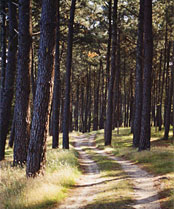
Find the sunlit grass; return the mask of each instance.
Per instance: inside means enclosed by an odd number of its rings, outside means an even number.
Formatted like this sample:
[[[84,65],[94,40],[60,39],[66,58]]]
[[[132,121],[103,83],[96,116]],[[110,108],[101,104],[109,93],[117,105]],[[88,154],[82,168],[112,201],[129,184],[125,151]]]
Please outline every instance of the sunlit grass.
[[[58,203],[67,196],[68,188],[75,184],[75,179],[80,175],[80,171],[78,169],[78,163],[75,151],[69,150],[51,149],[51,142],[49,138],[48,142],[47,157],[47,161],[46,168],[44,176],[40,176],[34,179],[32,178],[27,179],[25,173],[25,168],[13,167],[11,166],[12,154],[13,156],[12,149],[8,148],[6,152],[6,160],[0,163],[1,168],[0,179],[0,209],[34,209],[51,208]]]
[[[173,209],[174,207],[173,202],[174,204],[174,191],[173,187],[174,183],[174,140],[172,137],[172,131],[170,131],[168,140],[164,140],[163,135],[164,137],[164,130],[160,131],[155,131],[155,127],[150,130],[152,135],[151,140],[151,151],[146,151],[138,152],[138,150],[132,147],[132,140],[133,136],[131,133],[129,128],[121,128],[118,135],[116,130],[113,131],[112,140],[112,146],[104,147],[104,129],[96,132],[96,144],[99,149],[104,149],[108,152],[112,152],[114,155],[119,156],[132,161],[140,165],[149,172],[155,175],[160,177],[161,184],[165,186],[160,193],[162,208],[169,208]]]

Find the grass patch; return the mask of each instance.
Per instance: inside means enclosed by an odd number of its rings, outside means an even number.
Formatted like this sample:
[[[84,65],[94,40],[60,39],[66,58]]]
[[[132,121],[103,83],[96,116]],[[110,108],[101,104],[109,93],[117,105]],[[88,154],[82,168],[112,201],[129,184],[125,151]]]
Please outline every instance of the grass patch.
[[[160,196],[161,200],[162,208],[169,208],[174,209],[174,191],[173,187],[174,183],[174,145],[172,135],[172,131],[170,132],[168,141],[163,139],[164,131],[156,132],[154,128],[152,128],[151,146],[151,150],[147,151],[137,152],[137,149],[132,148],[132,140],[133,136],[130,132],[130,129],[126,128],[120,128],[120,132],[118,135],[115,129],[113,132],[112,143],[112,147],[104,147],[104,139],[103,130],[96,132],[96,144],[99,149],[105,149],[111,152],[115,155],[133,161],[141,166],[149,172],[156,176],[160,176],[160,181],[164,188],[162,190]]]
[[[1,170],[0,177],[0,208],[5,209],[38,209],[51,208],[62,200],[67,196],[68,189],[72,187],[75,183],[75,179],[81,174],[78,168],[78,164],[77,155],[74,150],[69,150],[51,149],[51,138],[48,140],[47,159],[46,169],[44,176],[40,176],[34,179],[27,179],[25,173],[25,168],[11,167],[12,155],[12,151],[9,147],[6,152],[7,155],[6,160],[1,162],[0,166]]]

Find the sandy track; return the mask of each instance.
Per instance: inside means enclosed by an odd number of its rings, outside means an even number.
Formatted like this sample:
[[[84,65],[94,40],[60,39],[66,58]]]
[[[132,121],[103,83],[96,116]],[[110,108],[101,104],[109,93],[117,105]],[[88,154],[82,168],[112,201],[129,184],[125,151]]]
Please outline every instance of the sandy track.
[[[144,170],[143,170],[139,167],[133,163],[127,160],[121,159],[123,158],[116,157],[110,154],[106,153],[102,150],[95,149],[96,153],[101,154],[99,155],[105,156],[113,160],[117,161],[117,163],[119,163],[124,171],[128,174],[129,178],[132,182],[134,185],[134,193],[135,203],[133,206],[133,208],[138,209],[160,209],[160,205],[157,190],[154,184],[155,180],[154,176],[153,176],[149,174]],[[89,139],[93,141],[95,137],[95,135],[92,135]]]
[[[80,164],[82,167],[84,171],[84,175],[80,178],[75,186],[75,188],[70,191],[70,196],[56,209],[80,209],[84,208],[87,204],[93,200],[97,192],[97,188],[96,186],[100,181],[100,176],[97,164],[92,160],[90,158],[82,149],[81,147],[84,146],[91,146],[92,142],[88,140],[85,136],[81,136],[79,137],[75,137],[76,141],[75,142],[75,147],[78,152],[80,156]]]
[[[76,150],[79,152],[80,158],[80,164],[84,170],[84,174],[78,181],[74,189],[70,190],[69,196],[62,204],[57,207],[57,209],[83,209],[87,205],[93,201],[93,200],[100,191],[102,189],[100,184],[103,180],[103,177],[101,181],[98,167],[96,163],[82,150],[81,146],[87,146],[89,147],[98,154],[104,156],[108,158],[116,161],[121,165],[123,170],[128,174],[130,180],[134,185],[134,194],[135,204],[130,206],[136,209],[160,209],[160,204],[159,204],[157,191],[154,184],[154,177],[131,162],[114,156],[105,152],[102,150],[98,150],[94,145],[94,141],[95,135],[91,135],[90,137],[83,135],[79,137],[75,137],[76,140],[75,143]],[[119,209],[118,207],[114,209]]]

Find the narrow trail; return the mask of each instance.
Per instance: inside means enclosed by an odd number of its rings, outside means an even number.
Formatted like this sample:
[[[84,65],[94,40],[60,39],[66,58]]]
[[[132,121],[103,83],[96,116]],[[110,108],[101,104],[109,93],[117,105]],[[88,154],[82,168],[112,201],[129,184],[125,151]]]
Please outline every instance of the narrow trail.
[[[100,155],[104,156],[112,160],[114,160],[121,165],[122,169],[128,174],[130,181],[134,184],[134,189],[133,196],[134,194],[135,203],[130,207],[137,209],[160,209],[160,205],[158,199],[158,194],[154,184],[154,177],[131,162],[114,156],[110,154],[105,152],[104,150],[100,150],[95,147],[94,142],[95,135],[91,135],[90,137],[85,136],[84,134],[79,137],[75,137],[76,141],[75,143],[75,147],[78,152],[80,156],[80,164],[84,170],[84,174],[78,181],[74,189],[71,190],[70,195],[64,202],[55,209],[84,209],[86,205],[93,201],[102,188],[102,183],[104,179],[101,180],[100,175],[99,169],[96,163],[91,159],[89,155],[82,150],[82,146],[86,146],[92,149],[96,153]],[[114,209],[119,209],[118,207]]]
[[[159,197],[158,196],[157,190],[155,187],[154,180],[155,182],[154,176],[151,175],[144,170],[143,170],[139,167],[133,163],[127,160],[121,159],[123,158],[116,157],[110,154],[106,153],[102,150],[99,150],[95,148],[96,153],[109,158],[110,159],[117,161],[117,163],[119,163],[124,171],[128,174],[129,178],[132,182],[134,185],[134,191],[135,205],[134,203],[133,208],[138,209],[160,209]],[[90,137],[92,139],[90,140],[94,140],[95,136],[94,135]]]
[[[79,137],[73,137],[76,139],[75,144],[75,148],[78,152],[80,156],[80,164],[82,167],[84,171],[84,173],[81,177],[77,182],[75,188],[70,191],[70,196],[56,209],[80,209],[84,208],[87,204],[93,200],[97,191],[96,185],[98,184],[100,180],[100,176],[97,164],[92,160],[90,158],[82,149],[81,147],[84,146],[91,146],[91,141],[89,141],[84,135]]]

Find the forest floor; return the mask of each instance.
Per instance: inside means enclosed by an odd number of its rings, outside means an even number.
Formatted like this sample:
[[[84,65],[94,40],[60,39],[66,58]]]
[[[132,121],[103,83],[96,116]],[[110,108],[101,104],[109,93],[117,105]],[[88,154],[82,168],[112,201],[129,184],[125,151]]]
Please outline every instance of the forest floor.
[[[158,197],[158,191],[155,185],[156,178],[142,169],[138,166],[128,160],[125,160],[119,157],[116,157],[102,149],[97,149],[95,145],[95,133],[90,135],[82,135],[74,137],[75,140],[74,145],[79,154],[79,162],[83,171],[83,174],[78,181],[75,186],[71,189],[69,193],[69,197],[64,200],[63,203],[56,207],[58,209],[124,209],[128,208],[143,209],[159,209],[160,205]]]

